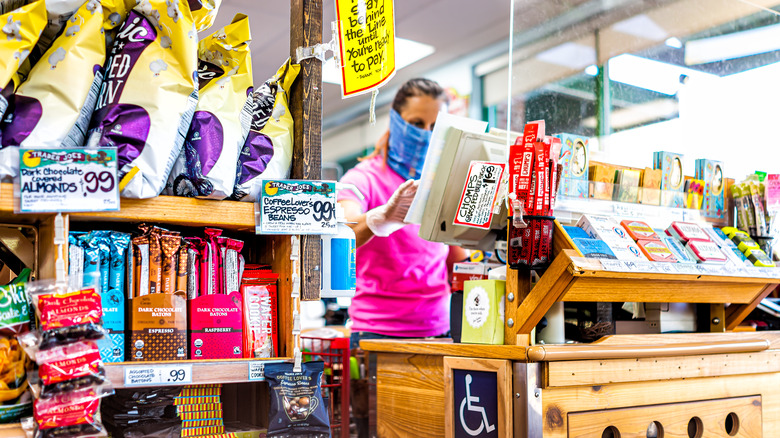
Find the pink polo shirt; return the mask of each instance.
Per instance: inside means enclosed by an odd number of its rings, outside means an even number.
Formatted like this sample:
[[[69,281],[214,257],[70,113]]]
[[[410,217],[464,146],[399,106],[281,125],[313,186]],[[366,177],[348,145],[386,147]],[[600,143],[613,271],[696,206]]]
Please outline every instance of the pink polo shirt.
[[[449,250],[447,245],[426,241],[418,236],[419,225],[408,225],[387,237],[373,237],[356,251],[357,283],[357,292],[349,309],[349,314],[353,322],[352,330],[402,337],[418,337],[437,336],[449,331],[449,315],[450,287],[447,280],[446,260]],[[337,199],[358,201],[364,213],[386,203],[397,188],[404,182],[403,178],[383,163],[382,156],[359,163],[342,177],[341,182],[354,184],[366,198],[362,201],[349,191],[341,191]]]

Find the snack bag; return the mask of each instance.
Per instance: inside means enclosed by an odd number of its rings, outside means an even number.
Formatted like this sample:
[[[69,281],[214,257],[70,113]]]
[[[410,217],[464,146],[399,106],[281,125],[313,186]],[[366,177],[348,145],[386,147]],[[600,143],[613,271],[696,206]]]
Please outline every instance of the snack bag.
[[[118,147],[118,168],[119,186],[122,196],[133,198],[148,198],[156,196],[162,191],[171,168],[180,151],[197,102],[197,35],[187,2],[183,0],[141,0],[129,14],[128,18],[117,33],[105,70],[105,77],[90,125],[88,137],[88,145],[114,146]]]
[[[114,1],[122,4],[122,0],[88,0],[64,23],[64,29],[44,54],[42,59],[32,68],[26,81],[18,88],[4,120],[2,131],[2,143],[4,147],[15,145],[42,147],[78,147],[84,144],[87,129],[103,79],[102,70],[106,57],[106,48],[104,38],[105,27],[116,21],[118,14],[109,12]],[[68,3],[54,1],[54,5]],[[68,89],[67,94],[59,91]]]
[[[193,19],[198,32],[202,32],[208,30],[213,24],[221,4],[221,0],[188,0]]]
[[[0,20],[2,35],[0,35],[0,118],[4,115],[9,105],[9,99],[21,82],[17,72],[35,46],[46,24],[46,8],[43,0],[39,0],[0,16]],[[19,153],[17,147],[0,147],[0,178],[7,177],[13,177],[18,173],[19,163]]]
[[[264,371],[271,393],[271,407],[269,413],[268,437],[284,437],[303,436],[311,438],[330,438],[330,428],[328,412],[322,398],[321,380],[324,369],[323,361],[303,363],[301,372],[294,372],[292,363],[275,363],[266,365]]]
[[[240,149],[244,143],[252,117],[251,96],[253,82],[249,46],[251,40],[248,16],[238,13],[230,24],[199,42],[199,63],[198,67],[199,89],[199,102],[182,150],[168,179],[170,189],[165,192],[179,196],[197,196],[215,199],[224,199],[232,193],[235,180],[235,168]]]
[[[293,135],[293,120],[288,103],[288,94],[293,83],[300,71],[300,65],[294,64],[289,60],[280,67],[275,76],[270,79],[253,94],[254,104],[251,128],[240,154],[237,166],[235,187],[231,199],[253,202],[258,199],[261,188],[261,179],[285,178],[289,176],[292,159]]]

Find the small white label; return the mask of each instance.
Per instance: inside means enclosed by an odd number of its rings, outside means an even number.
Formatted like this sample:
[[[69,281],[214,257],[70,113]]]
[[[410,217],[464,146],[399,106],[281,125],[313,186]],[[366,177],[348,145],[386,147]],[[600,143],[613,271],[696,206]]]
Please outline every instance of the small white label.
[[[248,381],[265,381],[264,370],[265,362],[250,361],[248,364]]]
[[[657,264],[653,262],[647,261],[649,262],[634,262],[636,269],[637,272],[642,272],[653,273],[658,272],[658,270],[656,266]]]
[[[263,180],[260,195],[256,208],[256,234],[294,234],[298,235],[321,234],[337,234],[335,182],[323,181],[293,180]]]
[[[617,260],[606,259],[602,259],[601,262],[602,268],[607,271],[618,272],[624,272],[624,266],[621,261]]]
[[[675,268],[679,274],[686,274],[695,275],[698,273],[696,267],[695,269],[695,265],[685,264],[679,264],[675,266]]]
[[[484,288],[477,286],[470,291],[466,299],[464,307],[467,323],[472,327],[477,329],[483,326],[489,317],[490,309],[490,303],[488,295]]]
[[[128,366],[124,367],[124,385],[128,387],[133,386],[172,385],[183,385],[192,383],[192,364],[177,364],[173,365]]]

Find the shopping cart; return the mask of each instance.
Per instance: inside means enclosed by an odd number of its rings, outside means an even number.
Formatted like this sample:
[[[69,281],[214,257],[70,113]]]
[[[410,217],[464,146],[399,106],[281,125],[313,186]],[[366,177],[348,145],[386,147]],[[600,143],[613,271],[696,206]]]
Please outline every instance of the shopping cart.
[[[325,338],[301,336],[301,341],[304,349],[303,356],[304,361],[323,360],[325,368],[323,387],[323,397],[327,396],[332,436],[336,437],[349,438],[350,434],[349,428],[350,420],[350,350],[348,338]]]

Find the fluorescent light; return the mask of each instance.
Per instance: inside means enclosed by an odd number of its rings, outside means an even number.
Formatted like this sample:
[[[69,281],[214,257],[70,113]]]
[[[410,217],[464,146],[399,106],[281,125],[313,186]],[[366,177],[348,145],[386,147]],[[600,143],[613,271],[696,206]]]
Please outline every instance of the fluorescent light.
[[[571,42],[567,42],[547,50],[536,55],[536,59],[552,64],[570,68],[578,70],[596,62],[596,52],[594,47]]]
[[[591,76],[597,76],[599,72],[599,69],[597,65],[593,64],[592,64],[585,68],[584,73]]]
[[[669,95],[674,95],[679,90],[681,75],[685,75],[691,80],[718,78],[718,76],[675,65],[627,54],[623,54],[609,60],[609,76],[611,80]]]
[[[682,42],[679,38],[675,37],[671,37],[666,40],[665,43],[668,47],[673,47],[671,48],[679,49],[683,47],[683,43]]]
[[[626,34],[655,41],[659,41],[665,39],[668,35],[667,31],[645,14],[641,14],[625,20],[624,20],[613,25],[612,30]]]
[[[685,64],[694,65],[743,57],[772,51],[780,50],[780,24],[776,24],[753,29],[699,40],[689,41],[685,44]]]
[[[435,49],[433,46],[402,38],[395,38],[396,70],[397,71],[434,53]],[[334,56],[323,63],[322,74],[322,81],[334,84],[341,84],[341,71],[336,65]]]

